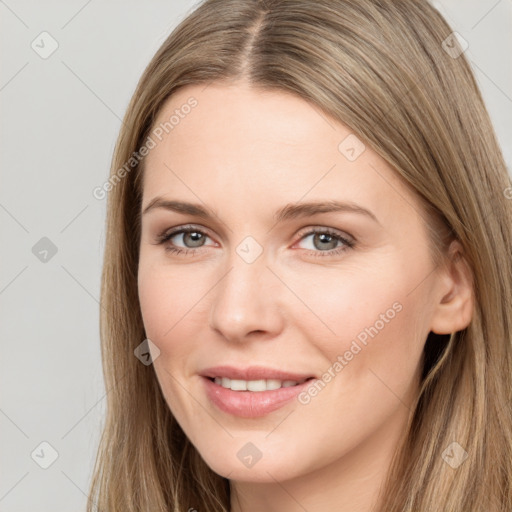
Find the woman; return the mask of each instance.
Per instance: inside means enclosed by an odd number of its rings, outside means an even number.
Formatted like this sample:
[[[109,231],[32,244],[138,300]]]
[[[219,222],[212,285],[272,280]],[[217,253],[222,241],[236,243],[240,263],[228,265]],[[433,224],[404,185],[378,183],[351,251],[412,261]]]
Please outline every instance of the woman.
[[[512,302],[510,181],[490,120],[458,39],[437,11],[424,0],[265,0],[206,0],[175,29],[146,68],[126,113],[113,160],[109,191],[101,324],[108,411],[94,475],[89,510],[214,511],[307,510],[411,512],[512,511]]]

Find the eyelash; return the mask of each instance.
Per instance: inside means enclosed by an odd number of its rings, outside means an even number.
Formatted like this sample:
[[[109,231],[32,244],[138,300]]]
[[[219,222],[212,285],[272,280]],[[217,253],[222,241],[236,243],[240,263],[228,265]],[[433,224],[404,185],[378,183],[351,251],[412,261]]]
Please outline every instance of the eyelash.
[[[355,242],[343,237],[331,229],[327,228],[314,228],[301,236],[301,239],[316,233],[327,234],[342,242],[345,245],[328,251],[308,251],[315,257],[325,257],[338,255],[347,250],[351,249],[355,246]],[[192,226],[185,226],[169,232],[165,231],[157,236],[157,245],[162,245],[169,241],[173,237],[178,234],[195,232],[207,236],[209,235],[202,230]],[[166,247],[165,250],[175,254],[192,255],[199,249],[183,249],[171,245]]]

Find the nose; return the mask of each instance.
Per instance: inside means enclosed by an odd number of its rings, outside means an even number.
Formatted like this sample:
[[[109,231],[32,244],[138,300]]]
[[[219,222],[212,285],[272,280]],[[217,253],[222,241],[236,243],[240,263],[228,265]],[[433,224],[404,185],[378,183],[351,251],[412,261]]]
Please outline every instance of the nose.
[[[234,251],[229,261],[229,269],[212,290],[213,298],[210,309],[209,322],[210,327],[230,342],[243,342],[256,337],[261,338],[272,338],[278,335],[283,327],[283,306],[282,299],[286,298],[283,289],[283,285],[271,270],[267,267],[268,263],[264,253],[251,263],[247,262]]]

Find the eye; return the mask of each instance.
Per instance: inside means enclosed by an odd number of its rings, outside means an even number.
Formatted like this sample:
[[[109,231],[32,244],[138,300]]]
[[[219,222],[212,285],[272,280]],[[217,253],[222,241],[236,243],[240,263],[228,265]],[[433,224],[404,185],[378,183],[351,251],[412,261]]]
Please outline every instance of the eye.
[[[177,254],[192,254],[197,252],[197,250],[204,246],[205,239],[209,237],[207,233],[197,227],[191,226],[183,226],[169,231],[167,230],[157,236],[157,245],[165,245],[165,251]],[[311,254],[316,257],[334,256],[354,247],[355,243],[352,237],[348,238],[342,235],[336,231],[328,228],[313,228],[301,236],[301,241],[311,237],[312,249],[308,249]],[[184,248],[177,246],[175,242],[169,243],[173,238],[180,239],[185,246]]]
[[[176,247],[174,243],[166,245],[165,249],[172,253],[195,253],[197,248],[201,248],[204,244],[204,240],[209,237],[205,232],[193,226],[185,226],[169,231],[165,231],[157,236],[157,245],[163,245],[175,238],[179,239],[179,236],[185,245],[185,248]]]
[[[336,231],[328,228],[314,228],[301,236],[301,240],[304,240],[312,236],[310,247],[312,246],[311,252],[313,256],[318,257],[334,256],[354,247],[355,243],[352,237],[350,239],[343,236]]]

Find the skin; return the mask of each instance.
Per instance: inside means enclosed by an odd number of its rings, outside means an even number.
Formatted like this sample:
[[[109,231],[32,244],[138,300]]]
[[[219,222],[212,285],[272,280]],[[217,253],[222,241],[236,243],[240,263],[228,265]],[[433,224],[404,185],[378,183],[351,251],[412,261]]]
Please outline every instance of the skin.
[[[161,351],[154,361],[154,369],[167,404],[190,440],[213,471],[231,480],[233,511],[307,511],[366,512],[372,509],[397,444],[402,438],[418,388],[424,343],[430,331],[445,335],[467,327],[474,309],[469,272],[456,241],[450,248],[448,265],[435,268],[430,258],[426,228],[420,214],[420,203],[389,165],[368,147],[352,162],[337,147],[352,131],[301,98],[282,91],[259,91],[242,82],[184,87],[166,101],[154,125],[164,122],[193,95],[199,103],[150,151],[145,164],[142,211],[156,196],[201,204],[215,210],[219,216],[207,219],[154,207],[142,216],[138,279],[140,303],[147,336]],[[402,307],[360,350],[307,405],[293,401],[261,418],[242,418],[222,412],[206,398],[199,372],[207,367],[225,363],[237,366],[258,365],[321,376],[350,348],[354,339],[396,304]],[[352,212],[329,212],[275,223],[272,213],[289,203],[333,200],[354,202],[372,211],[378,220]],[[156,244],[159,233],[190,224],[206,234],[197,240],[179,233],[163,245]],[[264,251],[253,263],[247,263],[235,250],[250,235]],[[236,453],[250,441],[263,455],[250,469],[239,460]],[[324,241],[310,232],[311,228],[329,229],[356,242],[351,249],[336,238]],[[194,254],[172,254],[164,248],[172,246],[197,249]]]

